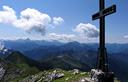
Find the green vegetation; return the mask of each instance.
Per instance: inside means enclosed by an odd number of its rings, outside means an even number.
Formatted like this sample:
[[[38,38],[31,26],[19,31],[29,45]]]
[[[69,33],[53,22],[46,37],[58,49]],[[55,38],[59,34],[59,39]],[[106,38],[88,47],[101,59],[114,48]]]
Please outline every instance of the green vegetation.
[[[62,74],[63,72],[65,76],[62,78],[54,80],[53,82],[71,82],[79,80],[82,78],[87,77],[89,77],[89,73],[85,72],[81,72],[77,74],[74,74],[70,71],[62,71]]]
[[[15,52],[13,53],[6,58],[5,60],[0,60],[4,62],[3,69],[4,67],[6,69],[6,73],[3,78],[0,82],[20,82],[18,81],[23,82],[45,82],[49,81],[56,82],[79,82],[80,80],[90,76],[89,72],[84,72],[77,70],[78,69],[80,68],[78,67],[83,67],[80,65],[84,65],[87,66],[87,65],[80,62],[80,63],[77,61],[66,55],[62,57],[63,56],[60,56],[56,58],[52,57],[54,58],[49,58],[49,60],[44,60],[46,61],[50,62],[49,63],[45,65],[49,65],[57,68],[61,68],[60,69],[56,69],[52,68],[49,70],[42,71],[37,68],[38,62],[28,58],[20,53],[19,52]],[[67,68],[74,69],[69,67],[71,67],[71,66],[75,68],[77,68],[77,69],[68,71],[64,70],[61,69],[65,68],[63,69],[69,69]],[[55,78],[56,76],[57,75],[61,75],[59,74],[63,74],[63,76],[58,78],[59,77]],[[121,82],[116,79],[115,82]],[[77,71],[77,73],[73,73],[75,72]]]
[[[16,52],[14,52],[8,56],[5,60],[3,60],[4,65],[2,66],[6,69],[6,73],[1,81],[2,82],[19,82],[17,81],[21,80],[26,77],[29,76],[33,75],[40,72],[40,71],[36,66],[36,64],[39,64],[33,60],[30,59],[21,54],[22,53]]]
[[[73,70],[69,71],[62,70],[60,69],[56,69],[56,73],[63,73],[64,75],[65,76],[60,78],[54,79],[51,81],[49,82],[79,82],[80,80],[90,76],[89,72],[82,72],[80,71],[79,73],[75,74],[74,75]],[[45,82],[46,79],[48,79],[47,75],[54,73],[55,70],[46,70],[48,71],[43,71],[32,76],[36,78],[32,78],[36,80],[35,82]],[[21,81],[25,82],[27,80],[29,82],[31,82],[32,77],[30,76],[23,78],[17,78],[14,80],[10,82],[18,82],[20,81],[23,82]],[[115,81],[116,82],[121,82],[116,79],[115,80]]]

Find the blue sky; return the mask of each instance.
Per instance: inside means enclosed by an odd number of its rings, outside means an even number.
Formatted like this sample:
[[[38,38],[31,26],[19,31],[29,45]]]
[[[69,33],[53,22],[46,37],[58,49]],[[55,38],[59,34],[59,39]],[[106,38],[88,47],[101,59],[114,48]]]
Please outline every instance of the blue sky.
[[[48,15],[51,18],[50,23],[48,21],[44,21],[48,23],[49,24],[44,26],[46,27],[38,27],[33,24],[31,25],[34,25],[28,28],[26,33],[26,25],[25,27],[21,26],[21,23],[19,26],[19,22],[15,24],[11,23],[3,22],[6,20],[10,20],[6,18],[6,19],[3,20],[1,16],[0,19],[2,19],[2,21],[0,21],[0,39],[12,39],[21,38],[40,39],[51,39],[67,41],[73,41],[75,40],[81,42],[97,42],[98,40],[98,38],[97,33],[99,28],[99,24],[98,20],[92,22],[91,15],[95,13],[99,10],[99,0],[0,0],[0,12],[3,12],[3,6],[6,6],[14,10],[17,18],[16,17],[15,21],[19,20],[18,21],[22,19],[23,17],[21,19],[21,12],[26,11],[25,14],[30,10],[26,10],[27,8],[31,9],[33,13],[33,10],[38,10],[40,13]],[[128,0],[106,0],[106,7],[108,7],[112,5],[112,4],[116,4],[117,6],[117,12],[114,14],[107,17],[106,18],[106,41],[111,43],[112,42],[116,43],[120,42],[123,43],[127,43],[128,41],[128,24],[127,22],[128,18],[128,14],[127,10],[128,6]],[[54,22],[54,18],[56,18],[55,22],[60,23],[56,25],[55,26]],[[45,29],[45,34],[43,35],[39,32],[43,32]],[[45,24],[44,22],[40,24]],[[10,15],[8,18],[11,17]],[[38,30],[42,29],[41,30],[41,31]]]

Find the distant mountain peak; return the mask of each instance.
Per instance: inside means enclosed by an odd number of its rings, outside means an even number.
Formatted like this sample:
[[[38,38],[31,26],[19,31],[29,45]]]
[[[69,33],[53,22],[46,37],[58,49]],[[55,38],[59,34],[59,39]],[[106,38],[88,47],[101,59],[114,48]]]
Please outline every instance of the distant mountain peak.
[[[31,39],[29,38],[24,39],[27,41],[31,41]]]

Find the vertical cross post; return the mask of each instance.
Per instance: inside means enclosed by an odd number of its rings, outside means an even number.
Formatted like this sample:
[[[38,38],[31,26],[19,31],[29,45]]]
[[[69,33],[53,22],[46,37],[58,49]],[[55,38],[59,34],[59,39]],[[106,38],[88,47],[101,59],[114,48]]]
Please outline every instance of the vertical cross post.
[[[105,45],[105,16],[109,15],[116,12],[116,5],[113,5],[105,9],[105,0],[99,0],[99,12],[93,15],[92,18],[94,20],[99,19],[100,21],[100,26],[99,24],[100,29],[100,33],[99,44],[99,50],[98,65],[98,69],[102,70],[103,72],[107,72],[108,70],[108,66],[107,57]]]
[[[98,66],[98,69],[101,69],[102,71],[106,71],[105,66],[105,59],[106,61],[105,54],[106,54],[105,49],[105,16],[102,16],[100,19],[100,26],[99,24],[100,28],[100,37],[99,42],[100,40],[100,44],[99,47],[100,45],[99,52],[99,59],[98,64],[99,62]],[[99,11],[103,11],[105,8],[105,1],[104,0],[100,0],[99,5],[100,8]]]
[[[99,12],[98,12],[92,16],[93,21],[94,20],[99,19],[100,21],[99,20],[100,25],[99,23],[100,30],[99,45],[99,53],[98,57],[97,70],[92,70],[92,75],[93,73],[92,77],[94,77],[94,80],[96,75],[97,79],[97,80],[93,82],[97,82],[98,79],[98,82],[114,82],[114,74],[113,72],[109,72],[108,69],[108,64],[107,60],[108,62],[107,55],[107,54],[105,46],[105,16],[109,15],[116,12],[116,5],[113,5],[107,8],[105,8],[105,0],[99,0]]]

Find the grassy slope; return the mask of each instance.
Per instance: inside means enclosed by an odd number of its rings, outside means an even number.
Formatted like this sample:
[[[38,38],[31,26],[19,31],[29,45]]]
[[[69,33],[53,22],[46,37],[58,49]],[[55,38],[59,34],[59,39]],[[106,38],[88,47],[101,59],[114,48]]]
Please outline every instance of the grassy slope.
[[[18,80],[22,79],[30,75],[33,75],[40,72],[38,68],[37,69],[35,65],[38,63],[36,62],[35,61],[28,58],[23,55],[19,52],[14,52],[11,54],[5,59],[8,63],[6,63],[6,67],[7,73],[6,71],[5,78],[1,81],[4,82],[18,82]],[[12,78],[10,77],[15,76]],[[19,70],[19,72],[16,71]]]
[[[72,72],[68,71],[63,71],[63,72],[65,75],[65,77],[58,79],[57,79],[52,82],[71,82],[79,80],[82,78],[87,77],[89,76],[87,72],[81,72],[78,74],[74,75]]]
[[[21,80],[27,77],[33,75],[37,75],[41,77],[38,77],[38,79],[42,78],[44,76],[45,78],[46,74],[44,73],[48,72],[46,73],[51,73],[55,70],[51,70],[43,71],[44,72],[39,71],[36,67],[31,65],[31,63],[34,63],[34,61],[28,59],[24,56],[18,52],[16,52],[14,53],[7,58],[7,60],[11,61],[12,62],[14,63],[8,65],[8,69],[16,67],[14,68],[17,69],[17,68],[23,71],[24,72],[20,74],[20,75],[13,79],[9,79],[8,81],[11,82],[19,82],[19,80]],[[64,73],[65,76],[64,77],[59,79],[53,80],[53,82],[72,82],[82,79],[80,78],[89,77],[89,73],[85,72],[81,72],[75,75],[71,72],[73,71],[58,70],[59,73]],[[77,67],[78,64],[79,67],[79,62],[76,66],[76,64],[72,63],[69,65],[72,65],[76,67]],[[72,62],[71,60],[67,60],[69,63],[69,61]],[[6,82],[6,81],[2,81],[2,82]],[[120,81],[116,81],[114,82],[118,82]],[[61,64],[56,64],[58,65],[62,64],[60,63]],[[40,76],[40,74],[41,74],[43,75]],[[65,60],[62,61],[65,62]],[[43,82],[42,80],[41,82]]]

